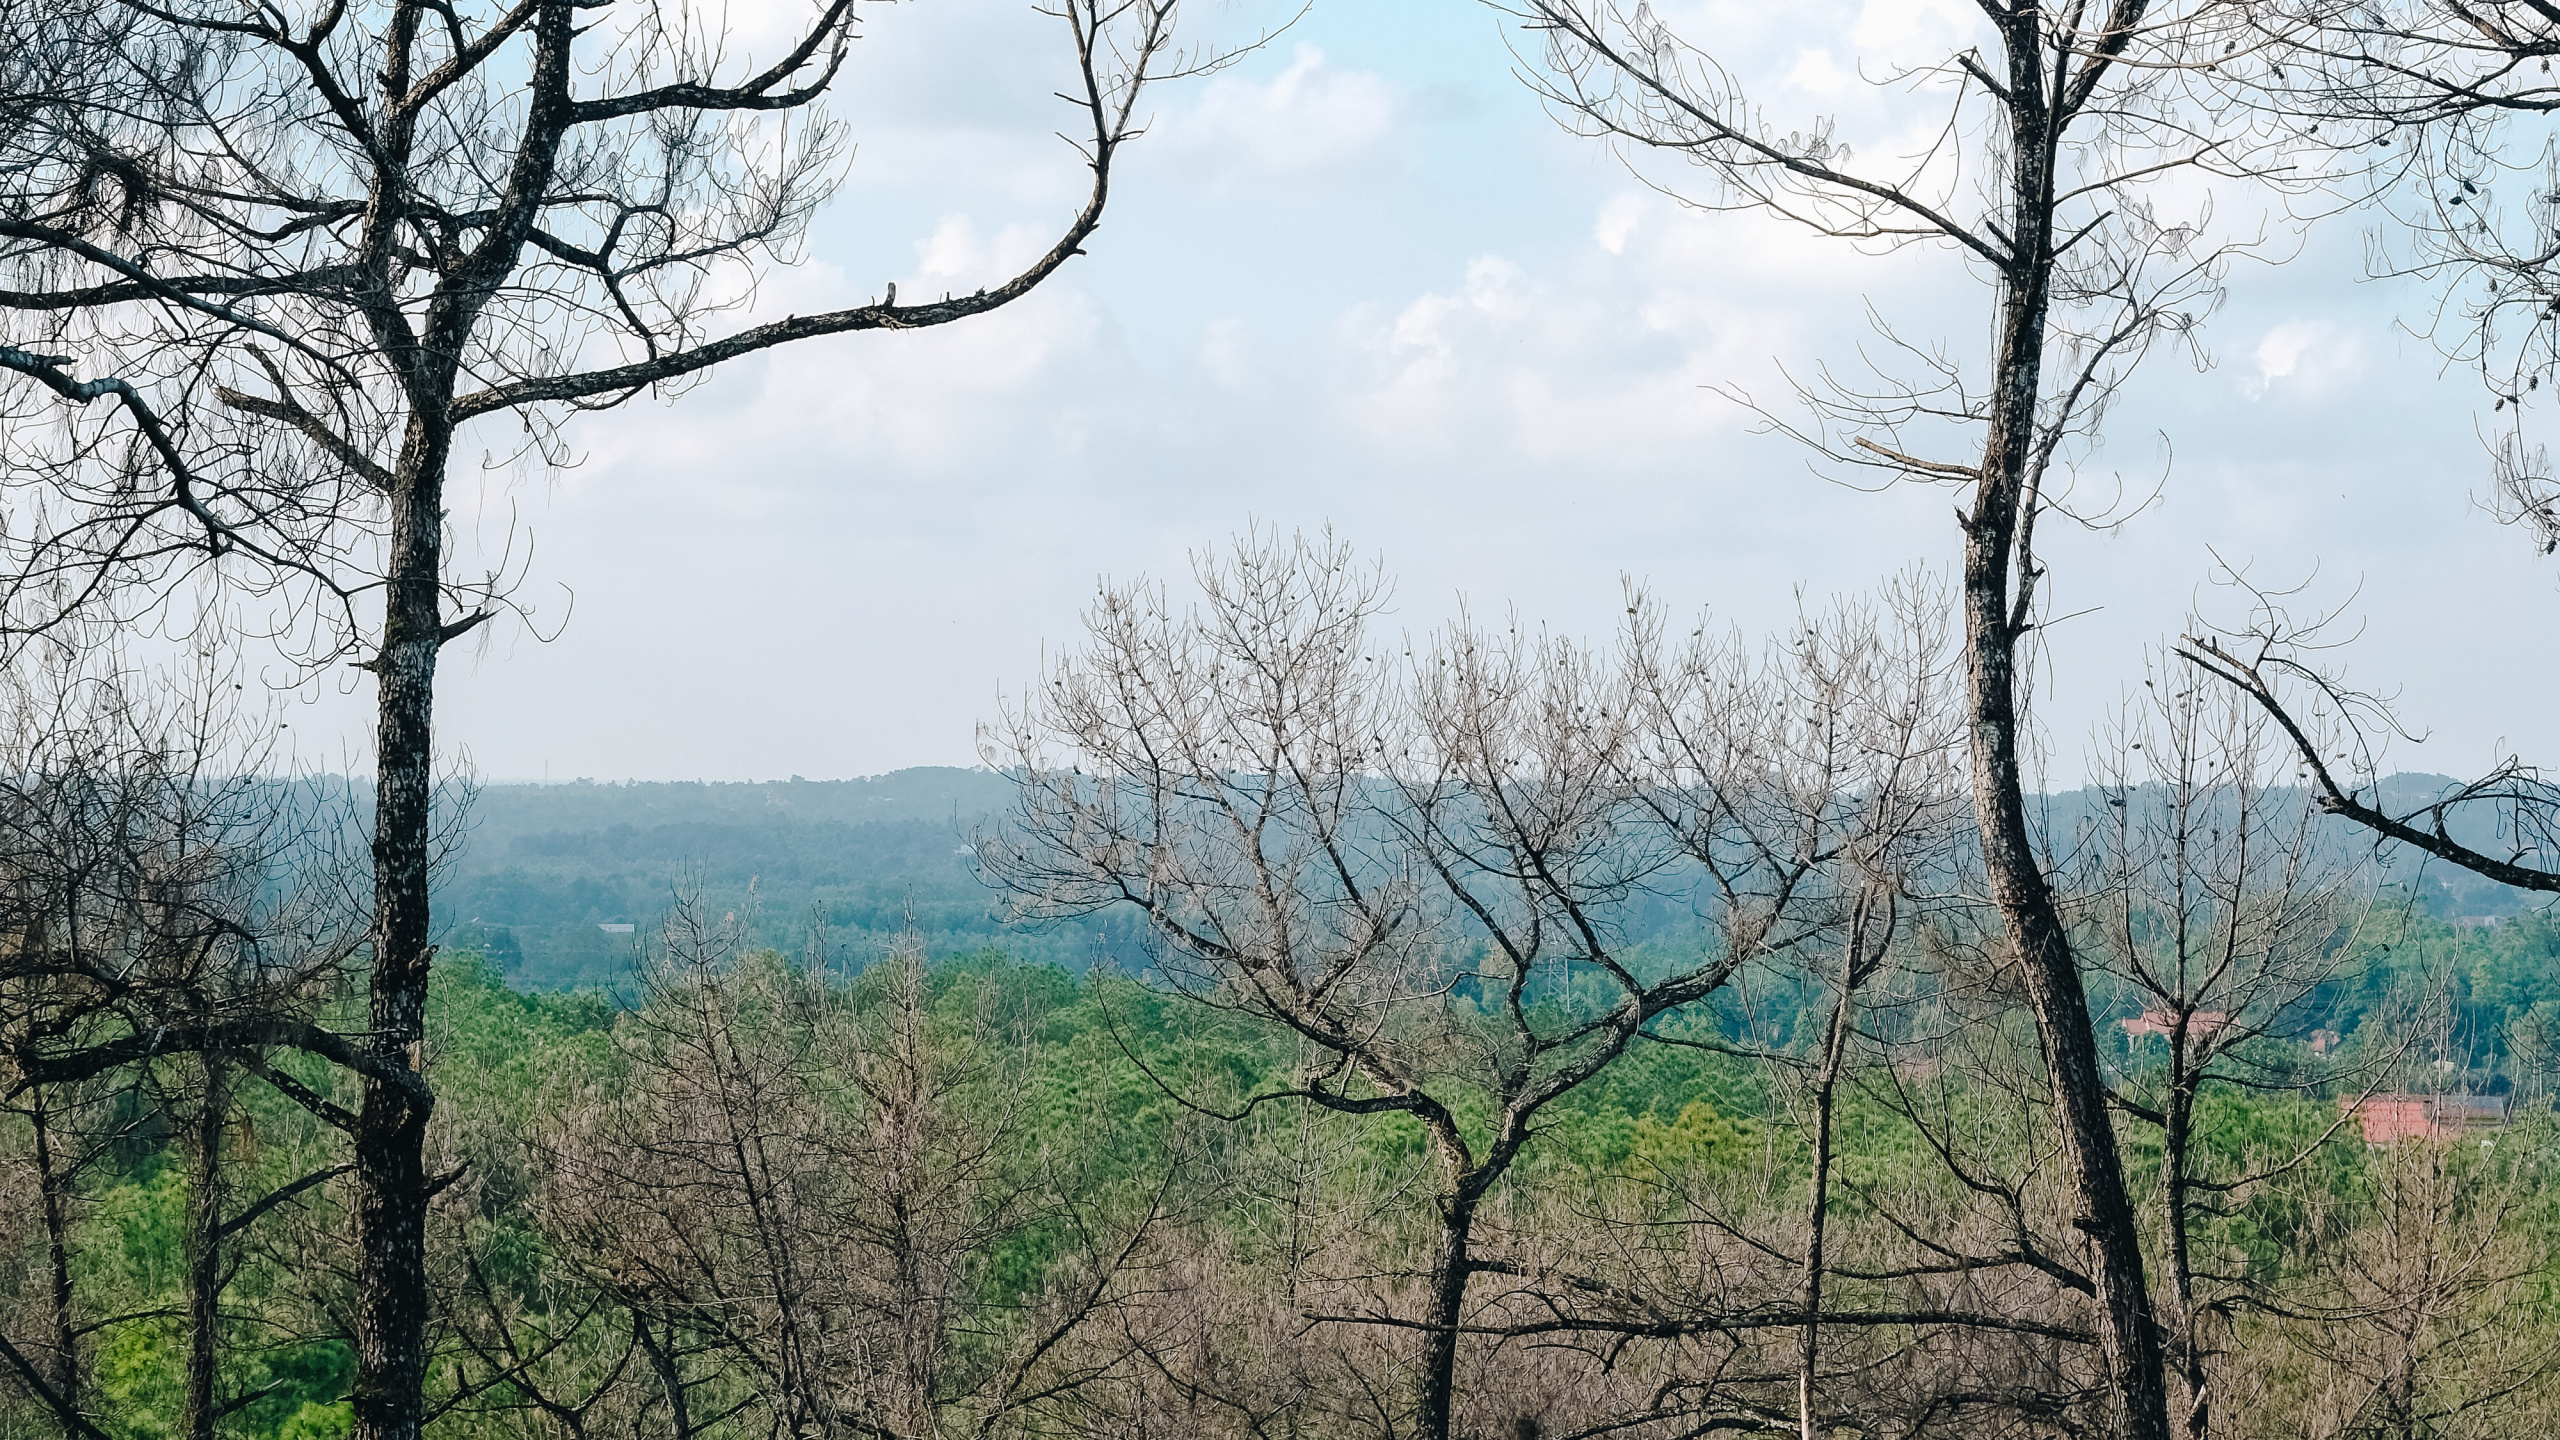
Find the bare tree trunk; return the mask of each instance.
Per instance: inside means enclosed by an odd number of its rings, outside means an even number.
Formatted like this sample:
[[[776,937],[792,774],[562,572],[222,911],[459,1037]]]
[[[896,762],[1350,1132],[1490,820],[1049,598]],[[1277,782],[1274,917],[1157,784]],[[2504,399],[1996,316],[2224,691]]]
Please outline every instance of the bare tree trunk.
[[[2025,983],[2046,1061],[2077,1227],[2089,1238],[2100,1345],[2117,1430],[2127,1440],[2168,1440],[2167,1399],[2159,1340],[2153,1322],[2134,1212],[2126,1191],[2077,958],[2027,829],[2020,747],[2019,648],[2031,626],[2033,589],[2041,575],[2031,550],[2040,476],[2037,423],[2053,266],[2057,108],[2066,98],[2049,93],[2031,6],[2002,23],[2028,29],[2008,43],[2015,152],[2011,211],[2018,234],[2003,281],[1990,427],[1966,530],[1963,588],[1972,784],[1987,878]]]
[[[30,1110],[43,1220],[47,1234],[51,1317],[55,1333],[56,1359],[52,1384],[64,1410],[77,1414],[81,1401],[81,1377],[76,1348],[77,1334],[73,1318],[74,1293],[68,1236],[69,1223],[67,1197],[71,1178],[59,1168],[53,1153],[45,1090],[41,1086],[32,1091]]]
[[[2183,1036],[2172,1036],[2173,1064],[2177,1068],[2167,1106],[2163,1140],[2170,1278],[2178,1330],[2178,1362],[2189,1397],[2183,1423],[2186,1440],[2206,1440],[2210,1425],[2210,1400],[2195,1295],[2189,1215],[2191,1184],[2188,1172],[2194,1109],[2193,1086],[2187,1083]]]
[[[2000,489],[1987,473],[1968,536],[1965,576],[1974,790],[1991,893],[2003,917],[2029,995],[2046,1060],[2078,1228],[2090,1239],[2099,1338],[2121,1433],[2129,1440],[2165,1440],[2169,1433],[2161,1350],[2152,1320],[2134,1210],[2128,1199],[2076,956],[2028,836],[2021,782],[2015,700],[2017,639],[2008,612],[2006,574],[2015,510],[1992,503]],[[2030,377],[2024,403],[2034,403]]]
[[[1814,1086],[1814,1141],[1799,1298],[1801,1319],[1797,1337],[1799,1440],[1816,1440],[1815,1379],[1818,1359],[1829,1178],[1831,1169],[1835,1094],[1851,1026],[1857,956],[1853,938],[1842,989],[1829,1018]]]
[[[222,1289],[222,1139],[229,1097],[221,1055],[209,1052],[202,1057],[203,1086],[187,1151],[191,1168],[185,1236],[188,1343],[184,1384],[184,1434],[191,1440],[214,1440],[219,1413],[217,1388],[220,1353],[220,1301]]]
[[[428,1301],[423,1252],[428,1191],[423,1142],[434,1099],[419,1073],[432,946],[429,901],[433,686],[442,624],[439,605],[442,481],[450,433],[421,422],[412,424],[412,456],[395,491],[383,643],[374,663],[379,692],[376,814],[373,842],[376,905],[368,1051],[391,1072],[366,1076],[355,1144],[356,1208],[360,1251],[354,1331],[357,1366],[354,1440],[416,1440],[422,1421],[423,1340]]]
[[[689,1403],[689,1388],[682,1376],[675,1350],[675,1338],[671,1330],[664,1346],[650,1330],[650,1321],[646,1316],[635,1312],[633,1316],[634,1332],[669,1407],[669,1440],[690,1440],[694,1432]]]
[[[1468,1243],[1476,1201],[1466,1198],[1445,1196],[1435,1207],[1441,1224],[1431,1274],[1433,1290],[1425,1318],[1426,1334],[1416,1431],[1419,1440],[1447,1440],[1451,1433],[1457,1346],[1464,1310],[1464,1297],[1472,1266]]]

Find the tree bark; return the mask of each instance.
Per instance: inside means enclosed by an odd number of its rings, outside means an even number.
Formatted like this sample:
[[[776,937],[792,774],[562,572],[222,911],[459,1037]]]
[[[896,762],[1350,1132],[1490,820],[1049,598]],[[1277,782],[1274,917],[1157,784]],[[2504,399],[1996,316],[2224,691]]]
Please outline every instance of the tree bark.
[[[1432,1271],[1433,1292],[1427,1313],[1420,1402],[1416,1430],[1419,1440],[1447,1440],[1451,1432],[1458,1330],[1463,1318],[1463,1301],[1472,1266],[1469,1243],[1475,1201],[1466,1198],[1443,1197],[1436,1207],[1441,1222]]]
[[[356,1205],[360,1253],[354,1328],[357,1369],[353,1440],[417,1440],[423,1416],[424,1334],[427,1311],[423,1236],[429,1197],[423,1147],[433,1097],[419,1073],[432,949],[429,902],[434,677],[441,638],[441,494],[450,429],[413,420],[407,459],[392,497],[392,530],[382,645],[373,663],[378,685],[377,790],[373,840],[376,914],[368,1047],[411,1083],[367,1077],[354,1142]]]
[[[2135,1213],[2128,1199],[2077,959],[2027,828],[2020,746],[2018,651],[2030,627],[2030,600],[2040,572],[2032,561],[2032,524],[2039,505],[2038,409],[2055,257],[2053,232],[2061,97],[2048,91],[2034,7],[2019,7],[2007,45],[2015,153],[2011,179],[2014,252],[2003,276],[1989,431],[1971,510],[1966,516],[1963,579],[1970,770],[1986,875],[2027,991],[2046,1062],[2076,1227],[2088,1237],[2098,1333],[2116,1431],[2127,1440],[2169,1440],[2163,1353],[2151,1311]]]
[[[229,1098],[221,1055],[210,1051],[202,1057],[203,1086],[187,1150],[191,1167],[185,1240],[188,1346],[184,1384],[183,1433],[191,1440],[214,1440],[220,1412],[217,1391],[220,1357],[220,1300],[222,1289],[222,1139]]]
[[[2183,1423],[2185,1440],[2206,1440],[2210,1427],[2210,1392],[2203,1354],[2195,1295],[2189,1212],[2191,1193],[2188,1168],[2192,1144],[2195,1086],[2188,1071],[2183,1021],[2180,1033],[2171,1035],[2173,1073],[2163,1132],[2170,1279],[2178,1334],[2178,1362],[2188,1394]]]
[[[41,1086],[32,1092],[31,1107],[40,1196],[48,1247],[50,1307],[55,1335],[56,1359],[52,1385],[64,1409],[77,1414],[81,1401],[81,1376],[76,1350],[77,1334],[73,1316],[74,1292],[68,1237],[69,1220],[67,1200],[71,1177],[59,1170],[52,1149],[51,1128],[45,1106],[46,1094]]]
[[[1816,1440],[1815,1377],[1818,1362],[1829,1178],[1832,1162],[1834,1100],[1850,1027],[1857,957],[1854,938],[1843,976],[1843,987],[1829,1019],[1814,1087],[1814,1141],[1799,1300],[1801,1318],[1797,1339],[1799,1440]]]

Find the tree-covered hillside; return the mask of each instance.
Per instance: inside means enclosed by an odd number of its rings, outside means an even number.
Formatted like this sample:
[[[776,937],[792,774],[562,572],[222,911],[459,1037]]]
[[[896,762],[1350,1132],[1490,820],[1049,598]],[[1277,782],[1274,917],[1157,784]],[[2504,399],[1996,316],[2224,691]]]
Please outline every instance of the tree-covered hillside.
[[[969,846],[1014,797],[1008,778],[983,769],[919,767],[857,780],[744,783],[658,782],[488,785],[448,809],[447,826],[458,838],[438,889],[439,919],[453,942],[487,952],[516,986],[540,989],[612,984],[627,969],[635,946],[682,887],[696,887],[707,907],[745,912],[762,942],[796,955],[820,937],[856,960],[877,952],[911,920],[931,955],[944,956],[992,946],[1024,960],[1082,970],[1100,945],[1133,943],[1126,925],[1026,926],[1006,922],[1002,902],[977,876]],[[2523,898],[2452,866],[2422,865],[2405,853],[2378,879],[2421,898],[2423,910],[2438,918],[2513,915]],[[2040,811],[2047,833],[2066,838],[2107,807],[2106,793],[2088,787],[2041,797]],[[1626,919],[1648,938],[1668,939],[1695,923],[1694,896],[1667,893],[1631,909]],[[2387,803],[2413,807],[2452,783],[2443,777],[2412,774],[2384,782]],[[2325,832],[2342,860],[2365,855],[2362,833],[2341,824]],[[2458,837],[2477,845],[2492,840],[2457,826]],[[633,924],[627,935],[599,927]]]
[[[542,989],[611,984],[626,972],[635,947],[681,888],[697,890],[706,908],[743,913],[763,943],[796,955],[818,940],[862,960],[911,922],[935,956],[999,945],[1009,953],[1081,970],[1098,934],[1092,928],[1007,926],[1000,901],[973,873],[970,839],[1013,794],[1006,778],[984,770],[922,766],[868,779],[753,783],[647,782],[489,785],[478,790],[445,822],[460,838],[438,888],[439,919],[454,943],[486,951],[514,985]]]

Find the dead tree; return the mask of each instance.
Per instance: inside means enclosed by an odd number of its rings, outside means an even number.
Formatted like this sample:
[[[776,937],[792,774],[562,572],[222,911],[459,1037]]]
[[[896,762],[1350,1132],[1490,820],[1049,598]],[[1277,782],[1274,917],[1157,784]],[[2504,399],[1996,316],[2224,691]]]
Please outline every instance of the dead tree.
[[[2353,685],[2322,653],[2335,647],[2325,634],[2333,616],[2297,620],[2279,596],[2260,592],[2249,619],[2222,634],[2188,635],[2177,649],[2182,659],[2259,707],[2290,746],[2315,806],[2371,832],[2377,844],[2393,841],[2516,889],[2560,894],[2560,787],[2537,766],[2511,755],[2487,773],[2406,807],[2393,807],[2382,790],[2378,759],[2390,738],[2409,735],[2391,703]],[[2495,838],[2486,843],[2457,836],[2455,827],[2468,825]]]
[[[2147,678],[2097,756],[2091,807],[2068,876],[2067,906],[2095,968],[2115,983],[2131,1055],[2118,1109],[2160,1133],[2160,1262],[2167,1294],[2163,1324],[2183,1395],[2181,1434],[2199,1440],[2216,1430],[2215,1365],[2236,1311],[2272,1299],[2248,1276],[2197,1253],[2198,1231],[2306,1163],[2350,1122],[2325,1099],[2389,1063],[2386,1045],[2351,1067],[2328,1045],[2309,1044],[2327,1018],[2313,1002],[2350,953],[2370,889],[2351,851],[2323,841],[2318,808],[2288,782],[2292,749],[2245,699],[2179,670]],[[2321,1097],[2307,1134],[2267,1151],[2235,1154],[2215,1143],[2207,1107],[2217,1095]]]
[[[2552,1382],[2560,1372],[2560,1354],[2527,1295],[2553,1261],[2548,1235],[2522,1213],[2548,1183],[2543,1160],[2510,1131],[2483,1145],[2464,1135],[2442,1140],[2412,1138],[2367,1151],[2353,1181],[2299,1185],[2296,1198],[2310,1224],[2298,1263],[2307,1281],[2261,1332],[2266,1353],[2249,1357],[2269,1378],[2287,1431],[2321,1440],[2485,1440],[2547,1429],[2560,1407]]]
[[[208,1438],[237,1399],[216,1390],[228,1339],[224,1293],[237,1272],[243,1231],[342,1171],[326,1166],[277,1190],[239,1197],[227,1144],[235,1076],[260,1075],[294,1098],[330,1110],[330,1102],[269,1063],[278,1049],[296,1049],[345,980],[362,936],[333,857],[350,818],[327,787],[258,776],[267,728],[234,725],[230,676],[154,676],[118,670],[112,646],[26,657],[0,688],[0,1040],[0,1101],[29,1118],[49,1260],[51,1332],[33,1346],[0,1335],[0,1358],[66,1433],[96,1439],[81,1368],[82,1341],[143,1317],[96,1317],[97,1307],[77,1294],[66,1234],[81,1174],[134,1126],[62,1123],[117,1092],[134,1098],[137,1115],[179,1123],[185,1134],[183,1422],[189,1435]],[[29,1353],[52,1352],[51,1366],[34,1365]]]
[[[83,1207],[83,1177],[106,1156],[120,1128],[113,1119],[117,1077],[76,1084],[26,1086],[0,1112],[24,1120],[24,1149],[5,1166],[7,1209],[20,1222],[17,1234],[0,1236],[0,1254],[17,1249],[28,1284],[13,1311],[30,1319],[17,1324],[0,1317],[0,1359],[11,1388],[25,1393],[64,1430],[94,1440],[72,1422],[90,1414],[87,1387],[93,1323],[75,1280],[72,1233]]]
[[[1091,1147],[1044,1142],[1030,1048],[989,996],[959,1017],[937,1013],[935,984],[911,942],[856,979],[752,949],[736,916],[714,921],[688,900],[677,905],[645,970],[645,1003],[619,1026],[610,1072],[582,1077],[531,1145],[535,1182],[530,1211],[564,1270],[594,1302],[565,1307],[591,1330],[583,1344],[565,1344],[558,1316],[534,1317],[475,1268],[461,1304],[474,1410],[517,1409],[604,1432],[629,1423],[680,1437],[787,1434],[922,1440],[964,1431],[981,1436],[1020,1434],[1126,1366],[1112,1345],[1124,1291],[1143,1273],[1180,1176],[1177,1164],[1134,1202],[1100,1195],[1082,1171],[1109,1131],[1096,1117],[1057,1117],[1094,1140]],[[1006,1288],[988,1273],[998,1251],[1039,1231],[1052,1236],[1053,1260],[1025,1292]]]
[[[1642,733],[1634,791],[1668,836],[1710,878],[1725,914],[1755,929],[1786,910],[1785,892],[1800,886],[1818,901],[1824,935],[1735,940],[1793,967],[1788,1031],[1821,1014],[1809,1047],[1767,1051],[1799,1106],[1810,1153],[1807,1189],[1797,1236],[1796,1424],[1805,1440],[1828,1429],[1821,1388],[1836,1108],[1861,1028],[1860,998],[1893,961],[1904,928],[1929,906],[1956,836],[1960,788],[1953,769],[1959,733],[1942,594],[1909,575],[1874,599],[1804,616],[1755,665],[1731,636],[1710,636],[1704,619],[1684,642],[1666,640],[1659,615],[1639,607],[1626,650]],[[1658,1043],[1697,1044],[1657,1034]]]
[[[1930,245],[1981,282],[1992,346],[1978,362],[1894,339],[1912,373],[1806,393],[1812,419],[1788,427],[1835,463],[1958,489],[1972,790],[1990,890],[2023,973],[2043,1044],[2078,1217],[2095,1251],[2096,1303],[2121,1432],[2141,1440],[2168,1434],[2165,1391],[2135,1218],[2111,1132],[2077,956],[2032,836],[2025,807],[2026,658],[2038,632],[2048,570],[2035,545],[2039,521],[2071,514],[2068,483],[2126,369],[2156,342],[2181,340],[2214,302],[2228,247],[2163,209],[2171,177],[2267,178],[2285,137],[2230,114],[2198,82],[2255,33],[2233,7],[2124,0],[2097,6],[1984,3],[1978,45],[1919,68],[1890,67],[1871,78],[1943,104],[1923,153],[1884,158],[1894,144],[1854,146],[1828,123],[1770,124],[1705,37],[1680,37],[1649,9],[1599,0],[1524,0],[1508,7],[1544,44],[1533,80],[1567,126],[1620,147],[1640,164],[1654,156],[1703,170],[1698,205],[1764,211],[1834,237],[1875,246]]]
[[[458,9],[407,0],[357,4],[13,7],[0,54],[84,57],[68,92],[14,103],[0,132],[0,268],[12,524],[8,537],[12,633],[44,632],[73,612],[186,617],[197,603],[244,606],[308,673],[360,667],[376,686],[372,994],[363,1029],[313,1045],[365,1087],[351,1124],[363,1266],[355,1318],[357,1436],[407,1440],[418,1431],[425,1350],[425,1135],[434,1092],[416,1067],[428,973],[434,682],[440,650],[508,610],[520,556],[467,575],[449,554],[448,474],[471,444],[562,460],[562,417],[678,387],[723,361],[824,335],[926,328],[989,313],[1025,296],[1080,252],[1101,223],[1121,148],[1138,134],[1147,86],[1215,60],[1174,48],[1175,0],[1063,0],[1054,9],[1089,192],[1048,248],[1022,271],[967,295],[909,296],[737,327],[720,324],[734,287],[789,259],[846,158],[845,137],[820,108],[857,46],[855,0],[820,0],[761,68],[729,55],[716,14],[664,5],[600,11],[577,0],[530,0]]]
[[[1410,1329],[1421,1348],[1411,1403],[1418,1432],[1442,1440],[1453,1423],[1460,1338],[1606,1333],[1616,1321],[1584,1290],[1477,1245],[1478,1220],[1555,1105],[1754,965],[1821,943],[1856,903],[1838,875],[1862,840],[1902,834],[1926,765],[1880,717],[1844,718],[1863,697],[1855,660],[1830,674],[1772,676],[1747,698],[1725,693],[1724,645],[1666,646],[1658,612],[1642,598],[1620,663],[1549,635],[1464,621],[1415,645],[1377,633],[1386,582],[1338,543],[1257,535],[1226,558],[1194,562],[1203,602],[1185,611],[1155,585],[1106,586],[1087,613],[1087,644],[1054,667],[982,742],[987,756],[1019,777],[1020,804],[1005,828],[980,840],[981,863],[1034,916],[1075,915],[1126,905],[1148,922],[1152,975],[1184,994],[1274,1027],[1304,1047],[1293,1083],[1241,1097],[1224,1114],[1293,1101],[1349,1117],[1400,1116],[1420,1127],[1430,1161],[1428,1241],[1413,1314],[1388,1295],[1366,1312],[1319,1311],[1318,1320]],[[1649,959],[1622,936],[1626,906],[1661,892],[1695,897],[1707,923]],[[1795,724],[1757,733],[1795,680],[1816,684]],[[1911,763],[1913,787],[1858,785],[1891,774],[1895,757]],[[1901,683],[1900,659],[1876,659],[1880,689]]]
[[[2414,282],[2420,298],[2413,326],[2478,374],[2490,398],[2492,514],[2526,531],[2546,556],[2560,546],[2560,484],[2530,426],[2560,359],[2560,164],[2549,144],[2548,120],[2560,107],[2549,64],[2560,48],[2560,12],[2532,0],[2464,4],[2425,0],[2343,6],[2311,3],[2252,8],[2253,42],[2225,68],[2233,94],[2327,153],[2322,166],[2383,217],[2372,251],[2378,273]],[[2189,637],[2184,657],[2260,705],[2296,748],[2320,808],[2373,834],[2521,890],[2560,893],[2560,789],[2536,766],[2512,755],[2480,777],[2413,805],[2387,803],[2370,765],[2400,722],[2374,694],[2349,683],[2321,652],[2336,648],[2326,617],[2291,614],[2292,595],[2252,591],[2252,613],[2227,632]]]

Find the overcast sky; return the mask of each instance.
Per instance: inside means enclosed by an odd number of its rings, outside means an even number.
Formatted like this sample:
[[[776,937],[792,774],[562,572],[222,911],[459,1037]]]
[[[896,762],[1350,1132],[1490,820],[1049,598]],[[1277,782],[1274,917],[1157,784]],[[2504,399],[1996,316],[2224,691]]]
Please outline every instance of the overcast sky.
[[[1621,575],[1753,630],[1914,561],[1949,564],[1959,544],[1947,490],[1862,493],[1826,481],[1709,385],[1776,395],[1782,371],[1856,358],[1871,304],[1909,334],[1979,353],[1986,296],[1953,255],[1923,250],[1879,260],[1751,217],[1686,211],[1550,121],[1519,82],[1497,15],[1466,0],[1323,0],[1287,35],[1222,76],[1160,91],[1089,255],[1007,311],[942,331],[836,338],[737,366],[672,403],[640,402],[573,431],[584,463],[455,521],[489,534],[512,512],[536,542],[527,594],[560,638],[503,630],[445,663],[443,732],[488,779],[842,777],[975,760],[973,728],[1073,633],[1098,576],[1184,575],[1187,555],[1247,526],[1333,527],[1398,577],[1398,625],[1425,630],[1465,602],[1599,637],[1619,614]],[[2050,535],[2061,627],[2042,709],[2065,780],[2090,728],[2192,606],[2233,610],[2208,584],[2216,553],[2362,616],[2364,637],[2342,658],[2433,736],[2390,757],[2399,768],[2476,771],[2506,748],[2560,762],[2560,691],[2551,656],[2560,574],[2477,508],[2485,476],[2474,384],[2396,322],[2423,309],[2419,293],[2363,280],[2363,240],[2353,219],[2314,232],[2291,264],[2243,267],[2204,335],[2210,369],[2157,355],[2118,409],[2084,495],[2124,482],[2158,500],[2107,531]],[[1023,0],[919,0],[873,10],[840,106],[861,144],[845,190],[817,221],[809,263],[764,287],[761,315],[980,286],[1044,247],[1081,197],[1082,169],[1060,140],[1063,36]],[[1874,103],[1853,78],[1861,54],[1951,48],[1973,5],[1690,5],[1690,34],[1719,37],[1775,118],[1838,112],[1851,139]],[[1210,0],[1190,14],[1202,39],[1232,39],[1282,12]],[[334,746],[356,706],[328,696],[297,720],[305,755]]]

